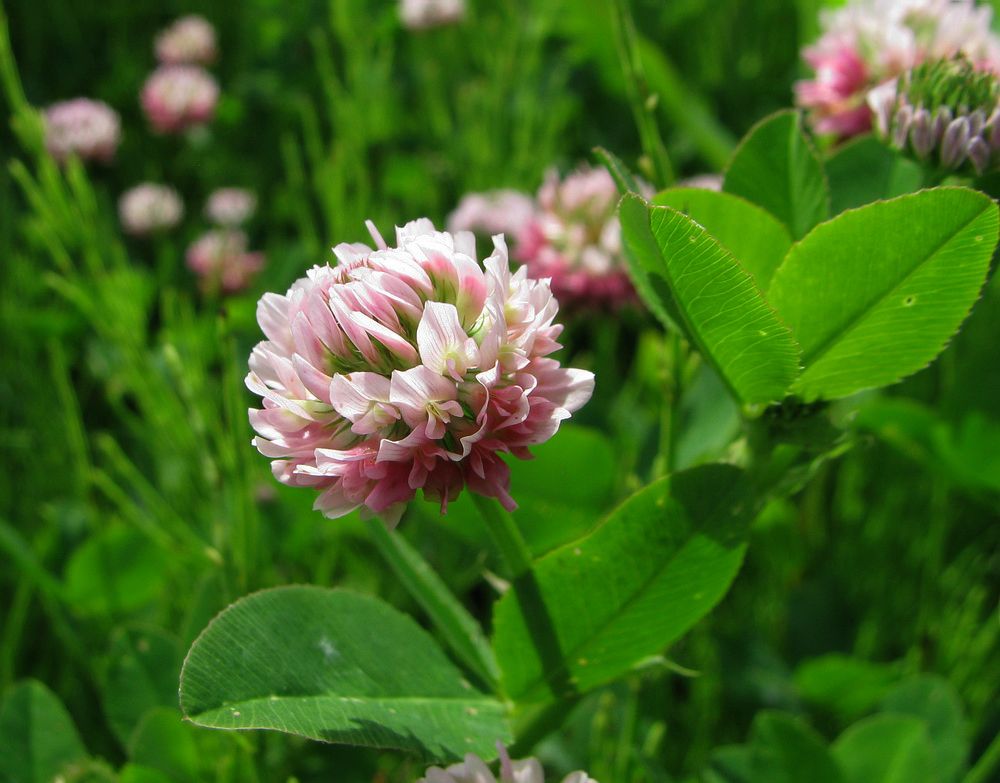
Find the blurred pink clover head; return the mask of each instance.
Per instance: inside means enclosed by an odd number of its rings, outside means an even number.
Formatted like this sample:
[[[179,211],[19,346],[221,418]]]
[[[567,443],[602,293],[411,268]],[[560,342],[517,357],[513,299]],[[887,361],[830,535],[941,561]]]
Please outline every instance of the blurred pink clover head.
[[[1000,71],[1000,38],[991,31],[992,8],[987,5],[978,6],[973,0],[850,0],[842,7],[821,12],[821,37],[803,50],[803,58],[814,71],[813,77],[795,83],[796,103],[806,110],[817,133],[846,138],[871,130],[872,113],[866,97],[869,91],[927,60],[947,59],[960,54],[968,58],[980,69]]]
[[[213,77],[201,67],[193,65],[162,65],[149,76],[140,94],[140,102],[153,129],[160,133],[179,133],[189,129],[207,124],[213,117],[219,97],[219,87]]]
[[[514,255],[525,267],[529,276],[536,279],[550,278],[553,293],[564,306],[573,310],[614,310],[638,300],[627,271],[619,221],[615,212],[619,196],[616,184],[606,169],[584,165],[561,179],[556,169],[550,169],[536,197],[536,209],[517,234]]]
[[[257,204],[256,196],[251,192],[241,188],[228,187],[218,189],[212,192],[207,201],[205,209],[206,216],[213,222],[224,227],[237,227],[248,221],[254,214]]]
[[[336,266],[315,266],[283,295],[266,293],[258,305],[258,320],[267,338],[252,351],[247,386],[263,398],[263,409],[249,411],[258,450],[271,459],[274,477],[288,485],[312,487],[319,492],[314,507],[333,519],[358,509],[393,526],[418,490],[445,509],[464,489],[498,499],[509,511],[517,507],[510,493],[510,471],[500,454],[530,459],[530,448],[553,436],[562,422],[591,398],[595,379],[591,372],[563,368],[552,358],[562,326],[553,322],[559,308],[547,282],[530,279],[523,269],[511,274],[504,237],[495,236],[493,253],[480,265],[476,260],[473,234],[438,232],[428,219],[419,219],[396,229],[396,247],[389,247],[369,222],[376,249],[358,243],[335,246]]]
[[[198,64],[204,65],[212,63],[217,55],[217,47],[216,32],[214,26],[201,16],[193,14],[184,16],[176,20],[169,26],[157,34],[154,47],[157,60],[165,65]]]
[[[82,97],[53,104],[44,111],[45,145],[47,150],[57,161],[63,162],[74,154],[84,161],[97,160],[107,163],[113,159],[121,138],[120,118],[117,112],[103,102]]]
[[[176,190],[168,186],[151,183],[143,183],[125,192],[120,199],[118,205],[119,218],[126,233],[136,236],[143,236],[172,228],[180,222],[184,213],[183,202]]]
[[[412,30],[421,30],[455,24],[462,20],[466,12],[466,0],[399,0],[399,18],[405,28]]]
[[[232,229],[216,229],[208,232],[195,241],[188,249],[186,255],[187,266],[200,278],[202,288],[206,290],[217,290],[229,294],[236,293],[246,288],[254,277],[264,266],[265,258],[262,253],[247,251],[248,237],[243,231]]]

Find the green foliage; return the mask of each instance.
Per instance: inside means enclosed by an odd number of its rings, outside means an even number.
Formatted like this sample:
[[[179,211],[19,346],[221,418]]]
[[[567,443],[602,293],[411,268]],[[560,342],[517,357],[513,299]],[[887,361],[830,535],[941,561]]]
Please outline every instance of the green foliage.
[[[28,680],[20,684],[8,694],[0,707],[0,773],[11,783],[48,783],[70,766],[86,759],[87,753],[72,719],[58,698],[43,683]]]
[[[818,227],[793,247],[774,277],[768,297],[801,346],[803,370],[791,391],[807,399],[843,397],[866,388],[893,383],[927,365],[941,350],[966,317],[982,288],[998,236],[998,209],[991,199],[974,190],[944,187],[849,211]]]
[[[785,111],[764,119],[752,128],[733,154],[726,168],[723,190],[764,208],[787,227],[793,239],[800,240],[816,225],[829,217],[829,197],[827,181],[819,157],[801,128],[801,117],[798,113]]]
[[[626,501],[593,533],[542,558],[495,606],[494,645],[506,694],[517,701],[540,701],[555,695],[583,692],[624,673],[647,657],[657,655],[713,607],[725,592],[742,562],[744,538],[752,513],[747,482],[738,469],[717,465],[689,469],[657,482]]]
[[[430,759],[459,759],[467,752],[492,757],[495,738],[510,739],[500,702],[473,689],[419,625],[379,600],[351,592],[310,587],[285,587],[257,593],[234,604],[216,619],[195,643],[185,662],[181,680],[181,706],[187,716],[199,725],[230,729],[264,728],[294,733],[319,740],[412,750]]]
[[[722,378],[736,399],[745,404],[767,402],[781,398],[795,376],[797,369],[797,348],[791,335],[754,285],[753,280],[736,259],[704,229],[689,218],[669,207],[647,207],[640,197],[628,193],[622,201],[621,214],[624,235],[643,273],[656,293],[656,300]]]

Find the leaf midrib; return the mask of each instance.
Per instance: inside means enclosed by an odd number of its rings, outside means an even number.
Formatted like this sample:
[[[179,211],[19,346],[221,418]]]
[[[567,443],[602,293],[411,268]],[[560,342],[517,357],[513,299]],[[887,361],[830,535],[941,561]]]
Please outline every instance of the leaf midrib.
[[[943,240],[908,272],[904,277],[887,289],[867,307],[847,323],[843,329],[828,338],[808,357],[804,355],[802,361],[804,369],[800,378],[810,370],[829,352],[851,332],[889,297],[895,291],[901,287],[915,275],[948,244],[977,220],[983,216],[987,210],[983,209],[975,215],[957,230]]]

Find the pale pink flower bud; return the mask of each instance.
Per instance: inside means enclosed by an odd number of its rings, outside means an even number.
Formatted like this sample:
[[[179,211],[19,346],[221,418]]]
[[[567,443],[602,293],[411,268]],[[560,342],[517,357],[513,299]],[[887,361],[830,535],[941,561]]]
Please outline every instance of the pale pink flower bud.
[[[575,309],[613,309],[638,300],[627,273],[620,234],[620,226],[615,210],[619,194],[613,179],[605,169],[584,166],[561,180],[555,170],[550,170],[538,193],[536,212],[524,225],[516,238],[515,257],[525,265],[529,276],[537,279],[550,278],[553,292],[561,303]]]
[[[119,216],[124,230],[131,235],[142,236],[174,227],[181,220],[184,210],[183,203],[177,191],[170,187],[151,183],[144,183],[126,191],[120,199],[118,205]]]
[[[207,217],[212,221],[224,227],[238,227],[251,218],[255,211],[257,203],[256,196],[249,191],[239,188],[220,188],[211,193],[206,204],[205,211]]]
[[[209,122],[214,114],[219,95],[219,88],[214,79],[202,68],[192,65],[164,65],[156,69],[147,80],[141,92],[140,98],[142,106],[152,127],[159,133],[177,133]]]
[[[557,350],[561,327],[553,322],[558,306],[546,281],[530,280],[523,269],[511,275],[504,238],[494,236],[494,250],[482,267],[476,260],[473,234],[438,232],[428,219],[420,219],[397,229],[396,247],[390,247],[370,225],[377,250],[360,244],[342,244],[333,249],[339,264],[313,268],[284,295],[265,294],[258,307],[258,320],[267,338],[251,354],[247,387],[263,397],[263,409],[250,412],[259,451],[272,459],[273,474],[285,484],[314,487],[320,492],[314,506],[332,519],[358,509],[394,524],[418,490],[444,508],[464,489],[499,499],[508,510],[517,507],[510,495],[509,470],[500,453],[528,459],[529,448],[555,434],[560,422],[590,399],[594,382],[593,373],[563,368],[548,355]]]
[[[465,231],[491,236],[503,233],[507,239],[513,239],[533,216],[535,209],[534,201],[531,196],[514,190],[496,190],[482,193],[473,193],[465,195],[447,219],[448,231],[452,232]]]
[[[262,253],[247,251],[248,238],[244,232],[237,230],[214,230],[206,233],[189,247],[186,256],[187,265],[201,280],[203,288],[210,290],[216,288],[226,293],[234,293],[244,289],[253,277],[264,266],[264,257]]]
[[[215,27],[201,16],[195,15],[188,15],[178,19],[155,37],[155,53],[158,61],[168,65],[191,64],[210,64],[217,56]]]
[[[450,25],[458,22],[464,17],[466,10],[466,0],[399,0],[399,13],[402,24],[408,29],[417,30]]]
[[[56,103],[47,108],[44,115],[46,149],[58,161],[63,162],[71,155],[76,155],[82,160],[96,159],[105,162],[111,162],[121,138],[119,115],[105,103],[84,98],[77,98],[72,100]]]
[[[497,745],[500,756],[500,778],[495,776],[481,758],[471,753],[466,755],[463,762],[443,768],[435,766],[428,769],[425,776],[415,783],[546,783],[546,779],[541,765],[537,759],[531,758],[519,761],[512,761],[506,749],[498,741]],[[584,772],[578,771],[566,776],[561,783],[598,783]]]

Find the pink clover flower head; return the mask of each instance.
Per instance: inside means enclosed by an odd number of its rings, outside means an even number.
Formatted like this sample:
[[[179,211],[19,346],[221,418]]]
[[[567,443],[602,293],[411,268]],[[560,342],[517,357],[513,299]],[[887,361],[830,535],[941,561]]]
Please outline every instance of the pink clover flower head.
[[[119,200],[118,209],[120,220],[126,233],[137,236],[144,236],[155,232],[172,228],[177,225],[183,216],[184,210],[183,203],[177,191],[168,186],[151,183],[143,183],[125,192]]]
[[[466,0],[399,0],[399,14],[403,26],[411,30],[419,30],[450,25],[461,21],[466,12]]]
[[[533,758],[512,762],[506,749],[499,741],[497,745],[500,756],[500,775],[498,779],[480,757],[470,753],[466,755],[463,762],[442,768],[435,766],[428,769],[424,777],[415,783],[546,783],[544,772],[538,760]],[[584,772],[578,771],[568,774],[561,783],[598,783]]]
[[[121,138],[119,115],[106,103],[81,97],[53,104],[44,111],[45,147],[57,161],[63,162],[73,154],[83,160],[94,159],[109,163],[113,158]]]
[[[186,256],[187,265],[201,280],[203,289],[210,290],[217,288],[226,293],[235,293],[244,289],[264,265],[265,259],[262,253],[247,251],[248,238],[244,232],[239,230],[212,230],[203,235],[189,247]]]
[[[803,57],[815,73],[813,78],[797,82],[795,86],[796,104],[806,109],[816,132],[846,138],[871,130],[872,114],[866,99],[868,91],[929,59],[946,59],[962,53],[983,70],[1000,70],[1000,40],[990,29],[992,10],[988,5],[977,6],[974,0],[849,0],[843,7],[824,11],[820,20],[823,31],[818,41],[803,50]]]
[[[157,34],[155,41],[155,55],[160,63],[168,65],[191,64],[208,64],[214,61],[217,55],[216,32],[214,26],[201,16],[191,14],[177,19],[167,28]]]
[[[615,212],[619,194],[611,175],[604,169],[583,166],[561,180],[554,169],[550,170],[536,197],[537,210],[516,235],[515,258],[524,264],[530,277],[537,279],[550,278],[553,294],[566,306],[575,309],[613,309],[638,300],[628,275],[624,259],[620,224]]]
[[[140,101],[148,119],[154,130],[161,133],[177,133],[210,122],[218,102],[219,90],[217,83],[203,68],[192,65],[163,65],[156,69],[147,80],[140,94]]]
[[[534,201],[530,195],[509,189],[503,189],[478,193],[470,193],[463,196],[455,210],[447,218],[448,232],[468,231],[489,236],[503,234],[510,239],[516,236],[535,214]]]
[[[712,173],[703,173],[685,179],[676,183],[676,187],[683,187],[709,190],[718,192],[722,190],[724,178],[722,174]]]
[[[263,398],[263,409],[249,412],[259,452],[271,458],[274,477],[288,485],[313,487],[320,492],[314,506],[332,519],[360,509],[394,526],[418,489],[444,509],[464,488],[497,499],[510,510],[517,507],[509,492],[509,469],[499,454],[530,458],[529,448],[548,439],[592,395],[594,378],[591,372],[562,368],[552,357],[562,327],[554,322],[558,307],[547,282],[529,279],[523,269],[511,274],[504,237],[494,236],[494,250],[481,266],[476,260],[473,234],[438,232],[428,219],[419,219],[396,229],[396,247],[389,247],[369,222],[377,250],[362,244],[341,244],[334,248],[337,266],[315,266],[284,295],[266,293],[258,305],[258,320],[267,338],[251,354],[247,386]]]
[[[239,188],[220,188],[211,193],[206,204],[205,211],[207,217],[216,224],[226,227],[238,227],[250,219],[256,210],[257,200],[255,195],[247,190]]]

